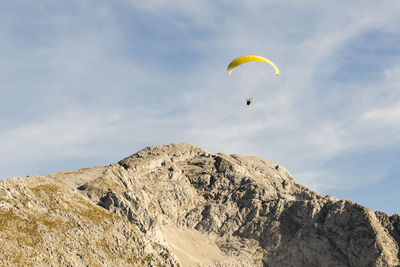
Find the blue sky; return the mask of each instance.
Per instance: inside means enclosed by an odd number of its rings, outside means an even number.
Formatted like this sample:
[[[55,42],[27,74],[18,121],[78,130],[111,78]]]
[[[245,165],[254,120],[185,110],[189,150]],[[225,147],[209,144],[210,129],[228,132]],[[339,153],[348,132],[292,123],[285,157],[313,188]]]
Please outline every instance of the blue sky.
[[[399,213],[400,130],[400,1],[296,1],[215,1],[199,0],[95,1],[5,0],[0,2],[0,178],[4,178],[47,173],[113,163],[149,145],[189,142],[213,152],[237,153],[263,157],[286,167],[299,182],[322,194],[332,194],[390,214]],[[233,58],[246,54],[257,54],[269,58],[278,65],[282,76],[276,78],[272,68],[261,63],[250,63],[227,75],[226,67]],[[247,96],[255,100],[249,108],[245,104]]]

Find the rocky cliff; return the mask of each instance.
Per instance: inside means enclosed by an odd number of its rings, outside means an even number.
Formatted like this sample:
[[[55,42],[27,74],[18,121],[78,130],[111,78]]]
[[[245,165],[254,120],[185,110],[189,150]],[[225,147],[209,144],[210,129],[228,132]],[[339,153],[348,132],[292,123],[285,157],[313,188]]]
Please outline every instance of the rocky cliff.
[[[286,169],[264,159],[239,155],[213,154],[191,144],[173,144],[149,147],[117,163],[102,167],[87,168],[72,172],[55,173],[44,176],[31,176],[24,178],[15,178],[0,182],[0,264],[5,266],[227,266],[399,266],[400,220],[399,215],[389,216],[381,212],[376,212],[350,201],[336,199],[332,196],[322,196],[297,183]]]

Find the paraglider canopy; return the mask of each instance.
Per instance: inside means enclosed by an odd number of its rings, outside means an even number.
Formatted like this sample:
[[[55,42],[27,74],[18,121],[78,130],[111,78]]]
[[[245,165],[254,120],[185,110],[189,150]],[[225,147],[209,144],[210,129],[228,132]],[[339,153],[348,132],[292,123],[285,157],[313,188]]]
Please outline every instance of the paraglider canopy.
[[[277,76],[279,76],[279,70],[277,66],[271,61],[268,59],[264,57],[253,55],[245,55],[247,56],[242,56],[235,59],[231,62],[230,63],[227,68],[227,71],[229,75],[231,74],[232,70],[241,65],[248,62],[257,61],[264,62],[270,65],[275,69],[276,75]],[[250,105],[253,99],[249,98],[246,103],[248,105]]]
[[[256,61],[264,62],[269,64],[275,69],[276,75],[277,76],[279,76],[279,70],[277,66],[271,61],[268,59],[264,57],[253,55],[245,55],[247,56],[242,56],[235,59],[228,65],[227,70],[228,74],[230,75],[233,69],[234,69],[242,64],[249,62]]]

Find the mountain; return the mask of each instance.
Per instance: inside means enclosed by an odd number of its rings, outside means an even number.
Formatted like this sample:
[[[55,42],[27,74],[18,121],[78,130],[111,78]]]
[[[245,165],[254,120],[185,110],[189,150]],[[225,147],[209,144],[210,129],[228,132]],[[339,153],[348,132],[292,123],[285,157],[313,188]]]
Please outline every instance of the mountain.
[[[389,216],[382,212],[376,212],[351,201],[338,199],[332,196],[322,196],[297,183],[285,168],[265,159],[234,154],[212,153],[190,144],[183,143],[148,147],[129,157],[108,166],[87,168],[76,171],[55,173],[44,176],[31,176],[24,178],[15,178],[0,182],[0,265],[5,266],[399,266],[400,220],[399,215]]]

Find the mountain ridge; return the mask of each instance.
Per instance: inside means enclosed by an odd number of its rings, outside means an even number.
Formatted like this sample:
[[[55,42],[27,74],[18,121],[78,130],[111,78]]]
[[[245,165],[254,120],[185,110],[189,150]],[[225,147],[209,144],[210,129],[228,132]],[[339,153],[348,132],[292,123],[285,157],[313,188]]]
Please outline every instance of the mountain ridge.
[[[182,143],[148,147],[116,163],[105,166],[86,168],[71,172],[62,172],[41,176],[32,176],[25,178],[14,178],[0,182],[0,239],[3,245],[0,254],[0,265],[19,265],[128,266],[373,266],[399,266],[400,220],[398,215],[389,216],[382,212],[376,212],[351,201],[338,199],[332,196],[322,196],[296,182],[287,169],[263,158],[234,154],[212,153],[194,145]]]

